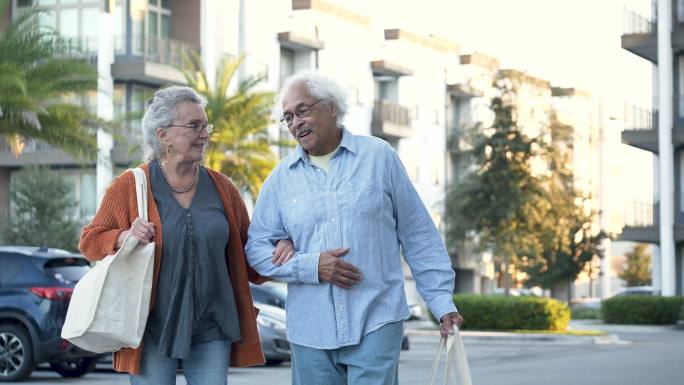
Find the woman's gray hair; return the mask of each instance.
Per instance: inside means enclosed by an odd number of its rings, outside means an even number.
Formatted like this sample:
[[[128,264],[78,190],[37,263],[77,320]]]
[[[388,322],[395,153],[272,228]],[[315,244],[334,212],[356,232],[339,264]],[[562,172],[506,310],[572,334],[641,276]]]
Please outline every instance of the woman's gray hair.
[[[144,159],[147,161],[152,161],[160,158],[163,153],[164,149],[162,144],[157,137],[157,129],[169,126],[177,116],[177,112],[176,107],[181,103],[187,102],[199,104],[204,108],[207,104],[207,100],[193,89],[185,86],[170,86],[156,91],[142,119],[142,127]]]
[[[327,104],[335,107],[337,111],[336,122],[337,127],[342,127],[344,118],[348,109],[348,105],[346,99],[346,93],[342,87],[336,82],[330,78],[314,70],[307,70],[295,74],[286,79],[277,99],[276,109],[277,113],[282,113],[282,100],[292,86],[296,84],[303,84],[307,90],[310,96],[327,102]]]

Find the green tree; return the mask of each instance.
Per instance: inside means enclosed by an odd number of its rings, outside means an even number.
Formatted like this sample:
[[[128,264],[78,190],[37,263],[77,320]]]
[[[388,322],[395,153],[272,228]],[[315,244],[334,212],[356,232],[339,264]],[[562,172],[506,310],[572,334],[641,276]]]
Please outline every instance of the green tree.
[[[594,214],[586,211],[582,194],[575,187],[575,177],[572,170],[568,168],[573,127],[561,124],[552,118],[552,145],[545,147],[545,157],[549,163],[549,173],[544,179],[545,192],[544,203],[539,206],[544,208],[544,215],[537,232],[542,246],[541,251],[532,251],[521,258],[518,268],[528,275],[526,286],[539,286],[550,290],[554,298],[560,298],[560,291],[571,295],[569,287],[594,257],[603,258],[602,242],[606,235],[601,232],[597,233],[593,230]],[[563,299],[569,301],[569,297]]]
[[[96,90],[97,69],[85,61],[68,55],[60,39],[55,33],[38,27],[38,22],[42,13],[33,10],[17,15],[4,32],[0,32],[0,116],[0,134],[12,148],[17,155],[21,152],[27,139],[38,139],[60,148],[78,157],[93,157],[97,150],[95,135],[92,128],[96,120],[86,109],[73,103],[74,96],[85,91]],[[0,18],[7,18],[9,0],[0,0]]]
[[[20,173],[12,185],[10,192],[13,207],[9,225],[3,233],[4,243],[16,245],[44,246],[76,251],[78,239],[78,223],[69,216],[76,205],[76,201],[71,198],[69,185],[56,173],[45,167],[31,167]]]
[[[503,275],[506,293],[510,287],[509,266],[516,263],[522,252],[542,248],[536,233],[544,211],[543,188],[540,178],[532,175],[531,160],[539,154],[539,139],[527,137],[517,123],[514,104],[516,93],[515,83],[502,76],[498,76],[494,84],[498,94],[492,99],[491,108],[494,113],[494,120],[491,128],[474,132],[471,139],[472,149],[463,152],[473,160],[473,169],[448,193],[446,207],[447,240],[451,249],[459,249],[467,239],[476,241],[480,249],[491,249]]]
[[[632,251],[625,254],[626,259],[621,271],[619,271],[618,275],[621,279],[625,280],[628,287],[636,286],[649,285],[651,284],[651,254],[646,251],[648,245],[639,243],[634,246]]]
[[[214,125],[214,132],[211,137],[206,159],[208,166],[229,176],[241,190],[248,192],[255,200],[264,181],[277,162],[277,158],[271,148],[272,145],[287,145],[289,144],[270,140],[267,130],[275,95],[271,92],[254,91],[254,89],[264,78],[260,76],[248,78],[240,83],[232,94],[229,89],[232,80],[238,68],[244,62],[244,57],[224,59],[218,67],[214,86],[208,86],[207,76],[198,56],[185,57],[185,66],[191,70],[184,70],[184,74],[189,86],[194,88],[208,100],[206,111],[209,119]]]

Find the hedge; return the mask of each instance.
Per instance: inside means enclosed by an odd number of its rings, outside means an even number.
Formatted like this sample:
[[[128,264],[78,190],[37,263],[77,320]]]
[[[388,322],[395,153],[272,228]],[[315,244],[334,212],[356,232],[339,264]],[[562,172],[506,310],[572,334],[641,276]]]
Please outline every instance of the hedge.
[[[617,296],[603,301],[602,308],[602,318],[605,323],[620,324],[673,324],[678,321],[684,301],[684,297],[669,297],[636,295],[631,296]]]
[[[566,304],[550,298],[529,296],[511,296],[491,295],[487,296],[470,294],[458,294],[453,297],[455,303],[465,320],[462,329],[491,330],[555,330],[562,331],[566,330],[570,317],[570,310]]]

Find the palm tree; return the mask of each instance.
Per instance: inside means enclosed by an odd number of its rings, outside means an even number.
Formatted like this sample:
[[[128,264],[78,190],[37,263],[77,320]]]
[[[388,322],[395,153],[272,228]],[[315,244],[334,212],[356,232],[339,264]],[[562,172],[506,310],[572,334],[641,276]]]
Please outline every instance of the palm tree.
[[[60,39],[56,34],[38,27],[40,12],[32,10],[18,15],[4,32],[0,32],[0,137],[4,138],[17,155],[21,152],[27,139],[38,139],[80,158],[89,158],[96,154],[97,148],[93,127],[98,121],[87,109],[73,103],[74,97],[86,91],[96,90],[97,84],[97,69],[85,61],[66,54]],[[0,0],[0,19],[7,17],[9,0]]]
[[[189,86],[195,89],[207,99],[206,111],[210,122],[214,123],[214,131],[211,137],[206,159],[207,165],[213,169],[218,170],[229,176],[241,191],[250,193],[252,199],[256,198],[263,182],[277,162],[277,158],[271,148],[272,145],[292,145],[287,142],[273,141],[269,138],[268,129],[275,93],[255,91],[251,90],[262,81],[264,77],[252,77],[240,83],[236,91],[229,94],[229,86],[238,68],[244,62],[244,57],[224,59],[218,67],[215,85],[209,86],[205,72],[198,55],[192,57],[184,56],[185,67],[184,74]]]

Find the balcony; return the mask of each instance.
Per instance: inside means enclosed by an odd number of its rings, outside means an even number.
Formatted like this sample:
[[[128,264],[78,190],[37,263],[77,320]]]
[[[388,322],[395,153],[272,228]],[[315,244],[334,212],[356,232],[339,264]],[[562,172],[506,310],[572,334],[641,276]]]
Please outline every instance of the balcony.
[[[91,36],[87,37],[83,37],[59,37],[52,40],[52,44],[57,50],[70,57],[75,58],[81,58],[86,60],[93,65],[97,64],[98,43],[98,36]]]
[[[626,204],[624,215],[625,222],[625,226],[619,237],[620,239],[638,242],[655,243],[659,243],[659,230],[658,226],[659,220],[659,203],[647,202],[634,200]]]
[[[647,202],[634,200],[625,204],[624,221],[625,225],[618,239],[647,243],[659,243],[659,212],[660,206],[659,202]],[[675,215],[675,223],[673,227],[673,233],[675,242],[684,242],[684,224],[680,215]],[[676,212],[682,212],[678,200],[684,200],[676,193],[674,205]]]
[[[117,49],[115,62],[112,67],[112,75],[116,80],[129,81],[136,81],[160,85],[169,83],[184,84],[185,79],[180,69],[183,65],[183,55],[191,56],[200,53],[200,47],[194,44],[173,39],[147,36],[133,36],[131,43],[131,54],[126,54],[126,41],[121,37],[116,37],[115,44]]]
[[[622,142],[631,146],[639,148],[654,153],[658,153],[658,111],[639,107],[626,105],[624,111],[624,128],[621,135]]]
[[[383,100],[376,100],[374,105],[372,122],[371,127],[371,133],[375,136],[394,139],[405,138],[412,136],[412,130],[409,109],[398,104]]]
[[[629,10],[625,9],[623,13],[623,34],[621,37],[621,44],[622,48],[634,54],[652,62],[657,64],[657,24],[655,20],[646,17]]]

